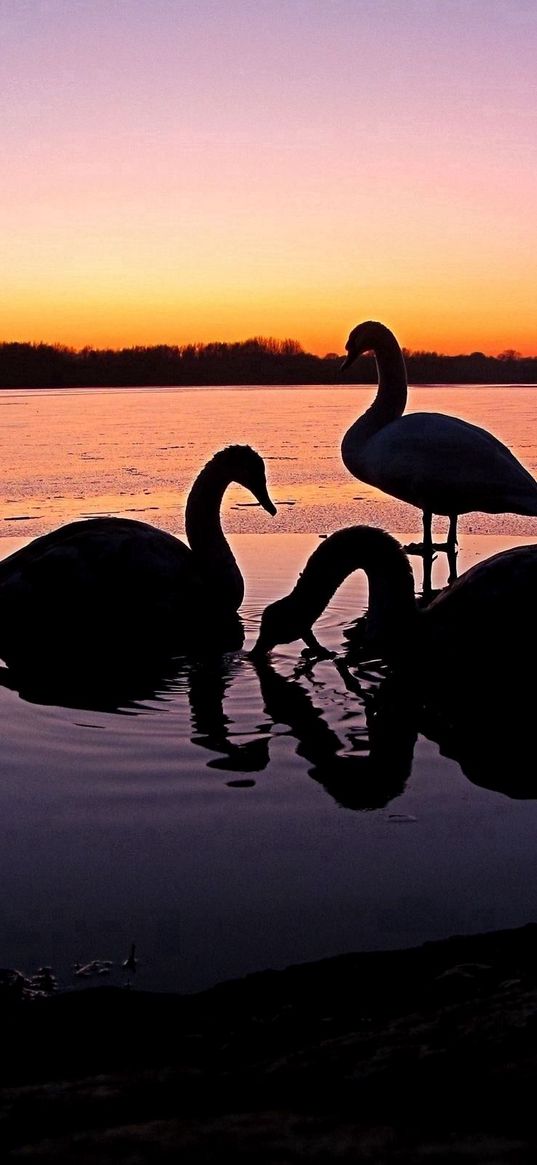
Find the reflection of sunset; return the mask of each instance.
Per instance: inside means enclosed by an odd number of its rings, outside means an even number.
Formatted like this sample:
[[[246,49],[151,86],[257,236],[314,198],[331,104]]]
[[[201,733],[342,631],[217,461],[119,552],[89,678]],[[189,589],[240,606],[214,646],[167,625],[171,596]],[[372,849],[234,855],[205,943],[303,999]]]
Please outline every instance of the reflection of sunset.
[[[110,390],[13,391],[0,393],[0,458],[6,483],[0,501],[0,528],[4,536],[36,536],[74,519],[106,513],[140,520],[183,535],[185,501],[195,476],[217,448],[238,442],[251,444],[265,459],[269,490],[278,508],[275,518],[269,517],[238,484],[227,488],[223,504],[223,525],[228,533],[328,533],[345,524],[371,523],[405,535],[421,526],[419,511],[352,477],[341,462],[340,441],[347,428],[369,405],[376,391],[371,386],[232,389],[223,388]],[[437,411],[457,415],[494,432],[535,476],[537,469],[537,401],[534,389],[521,386],[506,390],[485,386],[476,389],[425,386],[409,390],[409,411]],[[471,514],[461,519],[461,530],[534,536],[536,519],[510,515]],[[438,530],[445,529],[445,520],[437,519]]]
[[[349,328],[361,318],[380,317],[393,327],[405,347],[535,353],[534,300],[537,227],[528,206],[535,183],[532,110],[536,16],[521,0],[434,5],[310,0],[306,21],[301,5],[268,0],[260,11],[241,0],[207,5],[133,2],[125,9],[98,0],[90,5],[28,0],[3,17],[2,31],[12,103],[4,134],[3,271],[1,338],[101,345],[241,339],[255,334],[296,337],[311,352],[341,351]]]

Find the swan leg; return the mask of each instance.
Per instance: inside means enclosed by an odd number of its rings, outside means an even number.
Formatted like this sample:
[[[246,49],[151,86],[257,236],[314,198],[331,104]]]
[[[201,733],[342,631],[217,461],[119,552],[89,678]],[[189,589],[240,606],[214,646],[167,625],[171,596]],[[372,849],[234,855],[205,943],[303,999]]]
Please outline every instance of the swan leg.
[[[408,544],[403,547],[407,554],[412,554],[422,556],[425,558],[431,557],[434,549],[432,541],[432,512],[424,510],[422,514],[423,534],[423,539],[421,543],[414,543]]]
[[[449,518],[449,527],[447,541],[448,550],[453,548],[453,551],[458,544],[457,533],[457,528],[458,514],[451,514]]]
[[[448,556],[449,570],[449,582],[453,582],[457,575],[456,566],[457,552],[456,548],[457,544],[456,535],[457,515],[450,515],[450,521],[448,539],[446,543],[434,544],[432,536],[432,519],[433,515],[431,511],[424,510],[422,515],[423,527],[423,542],[419,544],[411,544],[404,547],[408,554],[420,555],[423,559],[423,573],[422,601],[425,606],[436,596],[432,586],[432,568],[436,550],[445,550]]]
[[[422,597],[425,604],[429,603],[433,597],[432,580],[432,569],[434,558],[434,549],[432,537],[432,512],[424,510],[422,515],[423,525],[423,574]]]
[[[434,596],[432,585],[432,569],[434,558],[432,547],[428,550],[424,544],[423,553],[423,571],[422,598],[425,605],[429,603]]]
[[[435,550],[445,550],[448,555],[456,555],[456,549],[458,545],[457,528],[458,514],[451,514],[449,517],[449,528],[446,542],[433,545]]]
[[[458,552],[457,527],[457,514],[451,514],[449,521],[449,529],[446,547],[449,567],[448,583],[451,584],[457,577],[457,556]]]
[[[432,512],[424,510],[422,515],[423,529],[423,547],[424,555],[432,556],[433,545],[432,540]]]
[[[449,547],[447,551],[448,562],[449,566],[448,583],[449,584],[453,583],[458,577],[457,570],[457,549]]]

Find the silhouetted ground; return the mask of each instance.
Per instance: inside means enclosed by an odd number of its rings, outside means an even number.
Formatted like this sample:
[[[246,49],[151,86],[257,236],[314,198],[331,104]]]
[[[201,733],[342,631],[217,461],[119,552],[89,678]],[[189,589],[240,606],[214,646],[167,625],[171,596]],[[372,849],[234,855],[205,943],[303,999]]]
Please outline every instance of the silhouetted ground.
[[[3,1086],[0,1113],[1,1160],[21,1162],[137,1165],[180,1160],[187,1165],[209,1165],[229,1159],[239,1162],[420,1162],[531,1162],[537,1157],[537,1134],[534,1097],[537,1063],[537,925],[516,930],[454,939],[407,951],[349,955],[275,972],[267,971],[191,996],[173,996],[104,987],[29,1001],[15,999],[7,988],[2,997]]]

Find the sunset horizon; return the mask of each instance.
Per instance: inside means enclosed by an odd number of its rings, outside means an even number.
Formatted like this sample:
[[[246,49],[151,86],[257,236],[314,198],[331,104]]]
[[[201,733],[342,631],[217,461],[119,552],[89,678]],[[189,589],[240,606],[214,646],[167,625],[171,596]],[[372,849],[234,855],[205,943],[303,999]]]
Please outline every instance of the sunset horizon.
[[[485,1165],[535,1159],[537,784],[534,773],[537,549],[537,299],[536,0],[0,0],[3,156],[0,309],[0,688],[2,867],[0,1007],[4,1025],[2,1140],[9,1160],[89,1165],[341,1162],[464,1161]]]
[[[231,334],[227,336],[217,335],[204,338],[175,339],[157,338],[146,341],[137,338],[98,343],[84,342],[68,342],[63,339],[40,336],[35,338],[16,336],[0,337],[0,345],[43,346],[69,350],[77,354],[86,351],[109,351],[118,352],[140,348],[156,349],[163,348],[183,350],[189,348],[203,349],[214,345],[239,346],[254,342],[264,343],[273,341],[277,344],[295,343],[303,353],[321,359],[332,357],[344,358],[345,340],[330,348],[308,346],[296,335],[279,334],[269,331],[239,335]],[[452,350],[433,343],[427,345],[423,343],[409,344],[401,340],[401,348],[411,355],[424,353],[447,358],[480,354],[492,359],[504,358],[508,352],[514,359],[533,360],[537,358],[537,342],[525,352],[508,342],[501,349],[495,350],[474,346],[469,342],[467,348],[452,346]]]
[[[533,123],[535,10],[526,0],[400,4],[399,0],[265,1],[254,10],[242,0],[202,3],[134,0],[128,5],[73,5],[64,0],[26,1],[2,9],[8,115],[4,128],[3,259],[0,340],[100,347],[240,341],[255,335],[296,339],[311,353],[342,352],[349,330],[362,319],[382,319],[404,347],[452,354],[476,351],[494,355],[510,347],[529,356],[537,351],[535,316],[537,229],[530,211],[536,176]]]

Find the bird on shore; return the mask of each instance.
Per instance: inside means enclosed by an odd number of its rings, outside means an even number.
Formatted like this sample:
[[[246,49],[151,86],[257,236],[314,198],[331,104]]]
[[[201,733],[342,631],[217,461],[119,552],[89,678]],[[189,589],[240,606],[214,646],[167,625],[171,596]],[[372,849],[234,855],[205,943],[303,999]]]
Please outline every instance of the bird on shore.
[[[126,971],[130,975],[134,975],[136,972],[137,963],[138,961],[135,954],[136,948],[136,944],[132,942],[129,955],[122,963],[121,966],[122,970]]]
[[[109,975],[114,964],[111,960],[94,959],[84,965],[77,961],[73,964],[72,969],[73,976],[79,978],[90,978],[100,976]]]
[[[269,514],[277,512],[268,494],[263,458],[249,446],[234,445],[217,452],[198,474],[186,503],[185,526],[189,545],[167,532],[140,521],[115,517],[100,517],[72,522],[39,538],[0,562],[0,656],[18,675],[46,673],[54,669],[69,675],[99,671],[106,680],[108,667],[142,665],[197,646],[201,640],[225,651],[242,646],[243,628],[237,613],[244,595],[244,580],[221,526],[220,511],[225,489],[234,482],[246,487]]]
[[[537,620],[534,607],[537,590],[537,543],[503,551],[473,566],[424,608],[416,602],[412,569],[403,548],[390,534],[369,526],[353,526],[334,532],[313,551],[290,594],[268,605],[262,615],[259,635],[252,653],[254,661],[279,644],[301,639],[320,657],[331,654],[317,640],[312,628],[341,584],[354,570],[363,569],[368,578],[369,602],[366,620],[366,644],[375,655],[410,675],[419,686],[433,684],[474,692],[479,679],[506,668],[511,675],[537,650]]]
[[[383,323],[367,320],[352,330],[346,343],[347,356],[339,371],[347,370],[361,354],[374,352],[378,371],[378,392],[372,404],[353,424],[344,435],[341,447],[342,458],[346,467],[356,478],[422,510],[423,519],[423,544],[409,547],[409,551],[432,555],[432,514],[449,516],[449,528],[445,548],[450,556],[451,578],[455,575],[458,515],[473,511],[537,516],[537,482],[503,443],[486,430],[459,418],[432,412],[420,412],[403,415],[407,400],[407,377],[404,357],[396,337]]]

